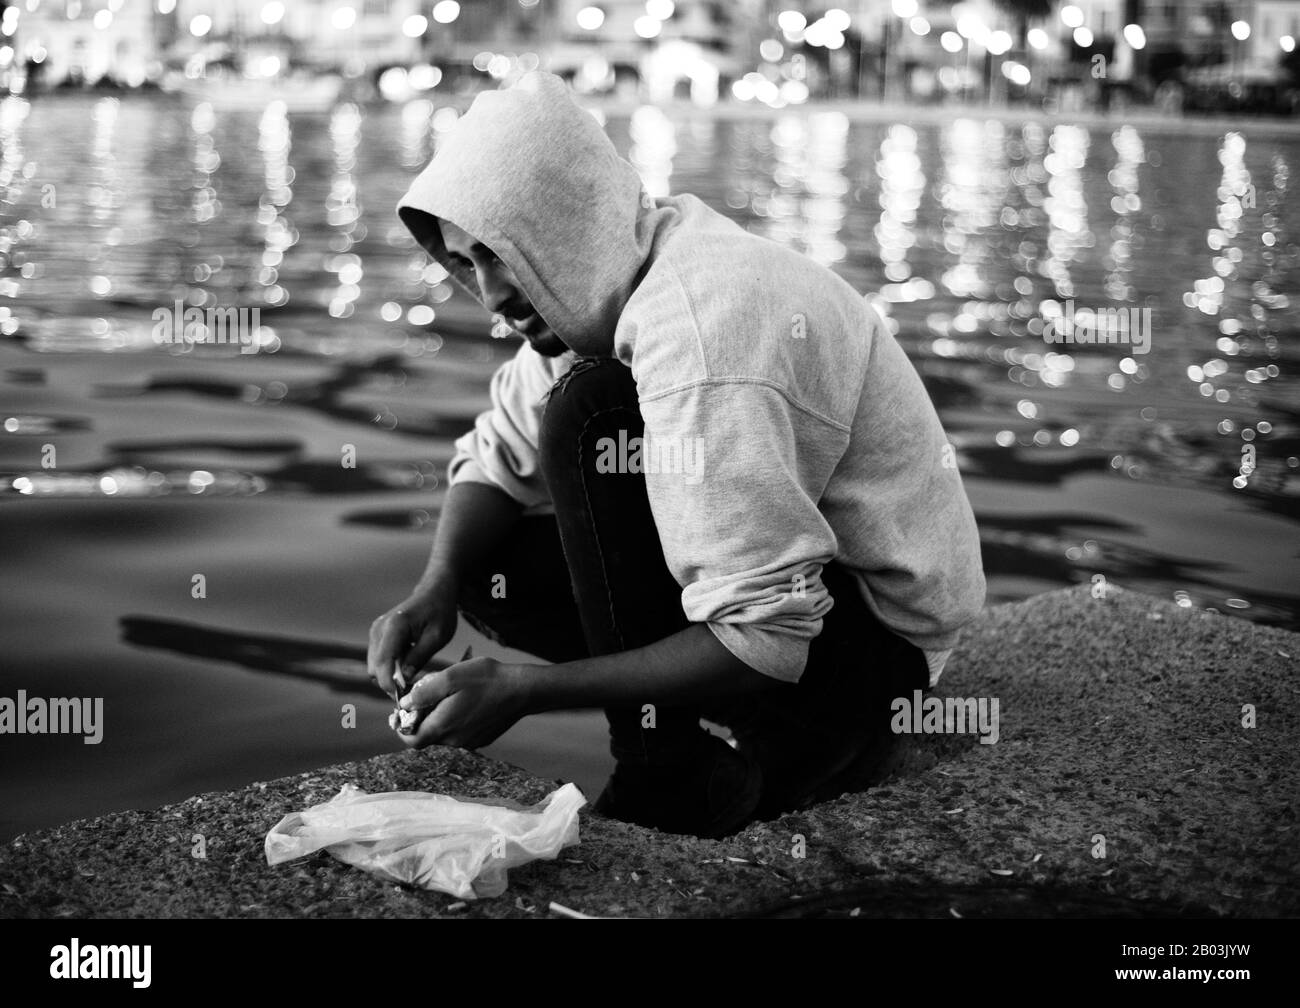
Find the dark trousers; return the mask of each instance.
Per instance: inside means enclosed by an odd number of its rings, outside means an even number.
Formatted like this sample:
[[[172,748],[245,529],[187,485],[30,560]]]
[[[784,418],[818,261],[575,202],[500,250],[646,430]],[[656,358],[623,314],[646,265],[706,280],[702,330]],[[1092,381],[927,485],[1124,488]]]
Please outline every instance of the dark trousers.
[[[556,383],[546,405],[540,434],[540,462],[555,508],[555,515],[523,517],[479,572],[465,580],[460,601],[461,613],[489,638],[556,663],[645,647],[689,626],[681,608],[681,587],[666,566],[641,473],[596,472],[597,443],[603,438],[641,437],[644,426],[630,369],[613,359],[583,359]],[[924,653],[885,627],[868,609],[849,572],[832,561],[821,574],[834,603],[813,643],[801,681],[734,698],[705,709],[656,706],[653,728],[644,728],[642,707],[607,708],[612,754],[619,760],[671,763],[698,749],[701,716],[728,727],[739,741],[783,746],[796,753],[831,752],[849,742],[888,731],[891,699],[929,685]]]

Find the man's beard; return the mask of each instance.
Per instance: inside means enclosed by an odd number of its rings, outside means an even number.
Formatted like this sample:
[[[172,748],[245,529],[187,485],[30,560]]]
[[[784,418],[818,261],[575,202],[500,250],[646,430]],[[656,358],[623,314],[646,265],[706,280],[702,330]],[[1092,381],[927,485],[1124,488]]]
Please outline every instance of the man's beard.
[[[525,337],[530,346],[543,357],[552,358],[557,357],[568,351],[569,347],[560,340],[556,334],[548,329],[534,338]]]

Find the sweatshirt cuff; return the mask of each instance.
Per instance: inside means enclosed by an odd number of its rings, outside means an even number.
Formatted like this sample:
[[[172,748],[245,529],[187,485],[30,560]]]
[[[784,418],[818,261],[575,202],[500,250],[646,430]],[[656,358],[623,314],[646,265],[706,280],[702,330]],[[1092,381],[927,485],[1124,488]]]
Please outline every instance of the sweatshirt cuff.
[[[715,636],[731,654],[754,670],[782,682],[797,683],[802,676],[807,663],[810,647],[808,640],[785,633],[779,633],[751,624],[735,624],[708,622],[708,626]]]
[[[536,501],[532,503],[521,501],[507,489],[489,477],[482,467],[471,457],[466,456],[462,459],[455,460],[449,465],[447,486],[451,487],[461,483],[478,483],[490,486],[505,493],[522,505],[521,517],[529,517],[554,514],[554,504],[549,500]]]
[[[450,486],[465,482],[483,483],[500,487],[488,477],[479,464],[471,456],[464,456],[453,459],[448,468],[448,485]]]

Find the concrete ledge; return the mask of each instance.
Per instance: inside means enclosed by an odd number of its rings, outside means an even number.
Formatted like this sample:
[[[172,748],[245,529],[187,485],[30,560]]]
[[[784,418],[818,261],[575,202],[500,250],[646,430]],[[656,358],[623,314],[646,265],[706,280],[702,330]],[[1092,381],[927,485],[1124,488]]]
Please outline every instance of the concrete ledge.
[[[458,750],[404,752],[193,799],[154,811],[115,814],[17,838],[0,849],[0,917],[321,917],[547,916],[550,902],[599,916],[827,915],[896,916],[1051,916],[1055,915],[1294,916],[1300,913],[1299,753],[1300,636],[1114,589],[1095,600],[1085,586],[990,609],[967,631],[935,695],[1000,699],[1000,740],[983,746],[974,735],[909,735],[903,769],[886,786],[748,829],[723,843],[669,836],[582,813],[581,843],[553,861],[513,870],[505,896],[468,903],[381,882],[323,855],[270,869],[262,856],[264,835],[285,813],[329,799],[348,781],[368,791],[415,790],[535,802],[556,785],[509,766]],[[206,837],[206,860],[190,856],[194,833]],[[1257,727],[1242,727],[1244,704],[1254,704]]]

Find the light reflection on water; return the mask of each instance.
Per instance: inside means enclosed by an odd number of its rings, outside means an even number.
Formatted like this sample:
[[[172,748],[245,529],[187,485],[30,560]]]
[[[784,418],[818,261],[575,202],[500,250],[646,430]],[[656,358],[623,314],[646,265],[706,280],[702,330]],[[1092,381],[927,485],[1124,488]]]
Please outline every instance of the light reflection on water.
[[[345,104],[324,115],[290,114],[281,103],[239,111],[145,99],[67,97],[35,105],[12,99],[0,104],[0,508],[15,543],[3,571],[8,649],[0,693],[45,683],[82,696],[89,652],[99,693],[143,709],[119,752],[157,756],[174,743],[185,753],[174,775],[128,771],[126,764],[44,744],[42,760],[82,782],[60,806],[15,777],[34,743],[6,762],[3,832],[132,801],[144,803],[390,748],[382,702],[348,694],[371,715],[353,732],[324,729],[338,723],[335,665],[307,684],[235,674],[219,660],[282,673],[327,656],[269,660],[266,642],[184,647],[172,620],[193,621],[199,642],[215,631],[278,634],[296,642],[364,640],[369,620],[400,597],[419,574],[452,440],[484,404],[487,376],[513,350],[403,231],[392,210],[457,115],[426,100],[376,110]],[[942,125],[852,122],[832,111],[733,121],[643,109],[606,126],[655,194],[693,192],[749,228],[834,268],[880,308],[917,365],[943,417],[980,522],[992,600],[1011,599],[1104,574],[1107,580],[1196,606],[1297,627],[1296,502],[1298,491],[1295,202],[1288,179],[1300,136],[1148,134],[1134,128],[957,119]],[[154,342],[154,311],[177,303],[196,308],[258,308],[258,351]],[[1151,351],[1044,343],[1043,324],[1070,304],[1081,314],[1116,306],[1151,309]],[[605,765],[551,723],[514,732],[497,752],[594,788]],[[215,587],[206,601],[190,597],[190,571],[206,568]],[[57,464],[41,466],[44,445],[56,446]],[[355,666],[356,653],[342,646],[330,654]],[[339,464],[350,444],[356,468]]]

